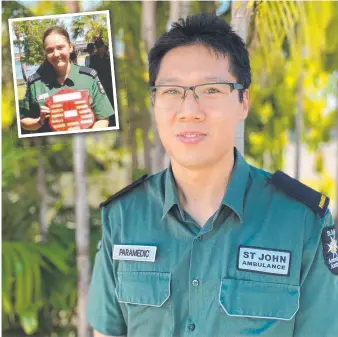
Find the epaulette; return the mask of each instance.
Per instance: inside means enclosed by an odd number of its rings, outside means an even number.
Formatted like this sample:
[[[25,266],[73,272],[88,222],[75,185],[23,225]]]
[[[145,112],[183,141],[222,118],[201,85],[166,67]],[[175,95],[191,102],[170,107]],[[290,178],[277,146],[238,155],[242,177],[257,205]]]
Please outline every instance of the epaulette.
[[[270,178],[273,185],[282,190],[286,193],[303,203],[307,205],[311,208],[322,217],[326,214],[329,205],[330,199],[327,197],[307,186],[295,179],[280,171],[276,171]]]
[[[41,75],[37,72],[35,72],[35,73],[29,76],[27,80],[27,84],[30,84],[37,80],[41,78]]]
[[[94,78],[98,75],[96,70],[93,69],[88,67],[82,66],[79,68],[79,72],[90,76]]]
[[[128,191],[129,191],[139,185],[149,177],[149,175],[145,175],[140,178],[136,180],[132,183],[116,193],[108,198],[108,199],[100,204],[100,208],[106,205],[110,202]]]

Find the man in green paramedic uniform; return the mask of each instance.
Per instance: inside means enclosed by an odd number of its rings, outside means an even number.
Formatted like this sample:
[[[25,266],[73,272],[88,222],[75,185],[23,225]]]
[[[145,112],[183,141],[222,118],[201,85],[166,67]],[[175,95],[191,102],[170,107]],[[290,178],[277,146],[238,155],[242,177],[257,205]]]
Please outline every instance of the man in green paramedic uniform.
[[[177,24],[157,41],[149,55],[149,66],[152,101],[159,134],[171,161],[168,169],[155,175],[143,177],[102,203],[102,241],[97,251],[87,305],[87,319],[95,331],[94,336],[163,337],[230,337],[251,336],[274,337],[338,337],[338,257],[337,236],[331,214],[328,208],[329,199],[279,171],[271,174],[250,166],[234,147],[235,131],[239,121],[247,117],[249,100],[248,89],[251,79],[248,53],[243,42],[219,17],[199,14]]]
[[[78,90],[86,90],[89,96],[91,107],[96,117],[96,121],[92,128],[103,128],[108,126],[108,118],[115,113],[108,98],[95,70],[87,67],[80,66],[70,63],[70,70],[68,75],[63,84],[58,83],[54,72],[49,63],[45,62],[36,73],[29,77],[27,83],[27,91],[20,107],[20,118],[22,128],[28,130],[40,133],[53,131],[44,117],[40,110],[44,111],[46,99],[61,90],[66,88]]]

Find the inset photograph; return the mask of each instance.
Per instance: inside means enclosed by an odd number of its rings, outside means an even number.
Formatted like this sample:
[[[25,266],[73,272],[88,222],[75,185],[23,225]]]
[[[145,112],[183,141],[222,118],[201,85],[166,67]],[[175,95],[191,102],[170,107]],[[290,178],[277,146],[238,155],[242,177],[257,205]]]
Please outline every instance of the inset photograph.
[[[14,90],[15,94],[18,131],[19,138],[49,135],[78,133],[119,129],[119,124],[111,34],[109,16],[109,11],[92,12],[13,19],[9,19],[9,25],[12,59]]]

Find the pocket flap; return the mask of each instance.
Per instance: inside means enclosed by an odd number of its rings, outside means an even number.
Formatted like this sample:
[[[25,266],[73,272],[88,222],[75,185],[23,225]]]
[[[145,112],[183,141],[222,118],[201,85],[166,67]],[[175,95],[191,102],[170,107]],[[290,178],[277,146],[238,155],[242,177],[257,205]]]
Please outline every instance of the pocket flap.
[[[300,296],[299,286],[288,285],[284,284],[232,279],[225,278],[221,280],[220,297],[220,304],[225,312],[231,316],[241,316],[254,318],[291,320],[298,310],[299,308],[299,294]]]
[[[171,275],[170,273],[154,272],[118,272],[118,280],[116,290],[117,299],[121,303],[125,303],[143,305],[160,307],[170,297],[170,285]]]

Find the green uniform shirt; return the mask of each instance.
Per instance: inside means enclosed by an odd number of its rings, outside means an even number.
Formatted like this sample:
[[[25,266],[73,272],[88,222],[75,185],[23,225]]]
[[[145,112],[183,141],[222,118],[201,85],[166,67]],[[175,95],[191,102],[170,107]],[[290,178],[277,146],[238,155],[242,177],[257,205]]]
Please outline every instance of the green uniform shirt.
[[[87,317],[90,324],[98,331],[107,335],[137,337],[237,337],[244,336],[281,337],[338,337],[338,276],[338,261],[337,246],[332,217],[329,211],[322,218],[309,207],[275,187],[271,182],[270,174],[248,165],[236,150],[235,166],[220,208],[201,228],[180,206],[174,179],[170,168],[147,179],[133,188],[112,199],[102,210],[102,244],[97,252],[87,305]],[[139,246],[157,246],[155,262],[141,261],[149,258],[149,251]],[[134,249],[118,246],[119,258],[130,258],[130,261],[112,258],[113,245],[133,245]]]
[[[71,66],[70,72],[63,85],[60,85],[56,80],[55,73],[47,63],[44,63],[35,74],[30,77],[27,82],[27,89],[26,94],[20,106],[20,118],[22,119],[26,117],[37,118],[40,116],[40,106],[45,104],[46,99],[52,95],[65,88],[69,88],[77,90],[87,90],[90,100],[91,107],[96,116],[96,120],[104,119],[114,114],[114,111],[99,79],[95,70],[85,67],[81,67],[72,63]],[[43,126],[38,130],[33,132],[52,132],[47,120],[46,120]]]

